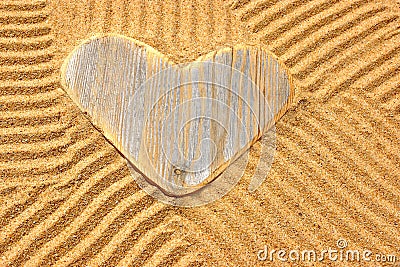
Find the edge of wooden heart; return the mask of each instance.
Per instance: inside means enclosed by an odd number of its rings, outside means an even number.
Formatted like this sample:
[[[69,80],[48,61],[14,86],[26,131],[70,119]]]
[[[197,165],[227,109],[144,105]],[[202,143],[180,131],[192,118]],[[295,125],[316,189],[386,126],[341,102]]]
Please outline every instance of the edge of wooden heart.
[[[188,193],[177,195],[167,191],[160,185],[144,174],[137,166],[141,166],[141,164],[134,159],[130,159],[119,150],[112,140],[113,135],[103,130],[101,125],[96,125],[90,114],[87,113],[81,106],[76,95],[71,96],[67,91],[69,87],[66,82],[65,75],[68,64],[71,58],[80,47],[94,40],[109,37],[117,37],[126,39],[133,42],[138,46],[145,48],[149,52],[153,53],[172,65],[185,65],[176,63],[168,57],[149,45],[134,38],[114,33],[107,33],[105,34],[98,34],[84,40],[71,51],[65,59],[61,67],[60,74],[61,86],[71,100],[77,105],[84,115],[89,121],[121,155],[125,160],[151,184],[157,187],[160,191],[169,196],[180,197],[192,194],[213,181],[231,164],[232,164],[262,137],[256,137],[247,145],[229,160],[222,164],[209,175],[209,177],[199,184],[195,186],[191,186],[192,191]],[[216,54],[225,51],[253,48],[261,50],[266,52],[273,57],[286,72],[288,78],[290,91],[287,101],[274,117],[273,124],[274,124],[286,113],[293,102],[295,95],[295,88],[292,74],[282,60],[271,51],[262,47],[261,45],[250,45],[240,44],[217,49],[199,57],[196,60],[186,63],[187,64],[194,62],[201,62],[207,59],[212,59]],[[72,93],[74,90],[68,90]]]

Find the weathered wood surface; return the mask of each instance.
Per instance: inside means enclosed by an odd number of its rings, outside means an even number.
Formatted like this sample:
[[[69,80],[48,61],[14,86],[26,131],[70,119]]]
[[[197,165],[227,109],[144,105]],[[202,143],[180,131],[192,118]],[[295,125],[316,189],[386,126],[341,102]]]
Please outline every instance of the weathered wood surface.
[[[190,193],[210,182],[257,140],[286,109],[292,93],[288,75],[284,68],[273,55],[262,49],[254,47],[239,47],[227,48],[208,54],[189,64],[177,65],[150,47],[135,40],[115,35],[94,38],[77,47],[68,58],[63,67],[63,80],[66,91],[78,106],[91,117],[92,123],[102,129],[103,133],[114,145],[141,173],[167,193],[178,196]]]

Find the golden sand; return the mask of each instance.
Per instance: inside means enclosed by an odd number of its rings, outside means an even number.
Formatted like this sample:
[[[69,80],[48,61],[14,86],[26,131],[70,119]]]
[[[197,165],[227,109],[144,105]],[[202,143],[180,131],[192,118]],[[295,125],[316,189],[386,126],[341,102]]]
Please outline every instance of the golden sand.
[[[351,249],[368,249],[375,253],[400,255],[400,158],[399,154],[400,92],[400,25],[398,1],[325,1],[321,0],[283,1],[270,0],[204,1],[129,1],[125,0],[81,1],[10,1],[0,2],[0,175],[2,182],[0,189],[0,264],[8,266],[116,266],[249,266],[268,265],[257,259],[257,252],[266,245],[273,249],[314,249],[318,251],[336,246],[337,239],[345,239]],[[153,199],[137,187],[120,155],[89,122],[66,95],[59,84],[60,67],[65,57],[77,44],[94,35],[113,32],[125,35],[147,43],[176,62],[189,62],[209,52],[228,45],[245,44],[262,44],[280,57],[289,68],[296,86],[295,103],[277,124],[277,156],[267,179],[255,193],[249,194],[247,187],[257,156],[257,143],[251,150],[253,158],[239,184],[226,197],[206,206],[187,209],[168,206]],[[339,266],[364,266],[368,264],[342,262]],[[325,260],[319,266],[338,265]],[[375,262],[373,266],[391,266]],[[283,266],[280,261],[270,265]],[[296,262],[301,266],[308,263]]]

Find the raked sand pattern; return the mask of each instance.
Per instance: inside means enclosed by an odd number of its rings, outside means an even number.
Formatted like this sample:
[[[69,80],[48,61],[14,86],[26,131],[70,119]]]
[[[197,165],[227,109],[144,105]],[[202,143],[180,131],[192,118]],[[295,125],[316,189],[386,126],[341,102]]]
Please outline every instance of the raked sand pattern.
[[[223,2],[219,1],[110,1],[15,1],[0,2],[0,178],[0,266],[247,266],[268,265],[257,260],[257,251],[267,245],[272,248],[307,249],[320,250],[335,246],[339,238],[345,239],[353,249],[369,249],[375,253],[400,255],[400,158],[399,154],[400,92],[400,6],[398,1],[272,0]],[[65,94],[59,82],[61,64],[66,55],[79,43],[92,35],[111,32],[123,34],[145,42],[177,62],[188,62],[211,51],[227,45],[262,43],[284,61],[293,76],[296,87],[294,104],[277,125],[277,153],[271,172],[260,188],[251,195],[246,189],[257,160],[257,143],[251,150],[252,160],[248,165],[245,175],[230,193],[218,201],[206,206],[188,209],[167,206],[150,197],[137,186],[119,153],[109,144]],[[319,266],[364,266],[363,263],[323,263]]]

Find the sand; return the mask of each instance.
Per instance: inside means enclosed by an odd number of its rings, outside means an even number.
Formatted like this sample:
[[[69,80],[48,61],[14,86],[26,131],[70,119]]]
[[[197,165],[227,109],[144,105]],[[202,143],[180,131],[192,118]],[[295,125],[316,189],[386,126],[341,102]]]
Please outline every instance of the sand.
[[[281,262],[262,262],[257,259],[257,252],[266,245],[272,249],[311,249],[320,250],[337,247],[337,239],[347,240],[349,249],[368,249],[375,253],[400,255],[400,161],[399,150],[400,96],[400,56],[399,1],[325,1],[321,0],[293,1],[260,0],[216,1],[76,1],[9,1],[0,2],[0,147],[0,204],[0,264],[7,266],[116,266],[282,266]],[[295,84],[295,102],[277,125],[277,154],[271,171],[262,186],[253,194],[246,191],[257,156],[257,143],[251,150],[253,159],[247,167],[246,174],[229,194],[212,204],[196,208],[176,208],[161,203],[151,198],[136,185],[122,157],[89,122],[63,91],[59,82],[60,68],[65,56],[79,43],[95,34],[111,32],[123,34],[145,42],[177,62],[189,62],[204,54],[227,45],[244,44],[261,44],[272,51],[284,61],[293,76]],[[340,266],[364,266],[368,264],[341,262]],[[323,261],[316,266],[339,266],[335,263]],[[372,266],[391,266],[375,262]],[[302,262],[296,263],[301,266],[310,266]]]

